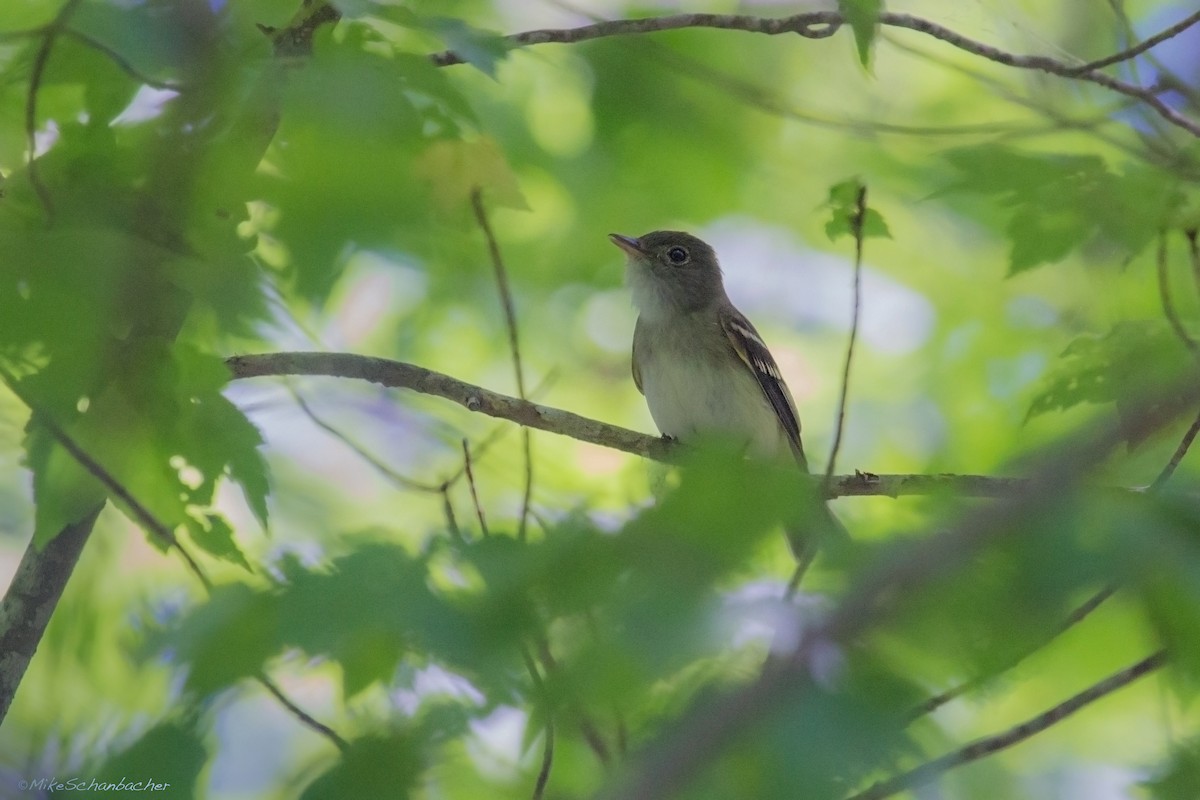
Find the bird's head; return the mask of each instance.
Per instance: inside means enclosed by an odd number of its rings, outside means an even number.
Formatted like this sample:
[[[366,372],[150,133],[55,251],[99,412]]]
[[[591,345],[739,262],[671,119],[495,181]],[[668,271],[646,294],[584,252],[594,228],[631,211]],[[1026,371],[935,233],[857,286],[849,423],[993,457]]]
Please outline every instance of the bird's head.
[[[628,255],[627,278],[633,294],[633,301],[644,316],[652,318],[673,310],[694,311],[710,306],[725,298],[721,272],[715,252],[707,243],[688,233],[676,231],[656,231],[636,238],[619,234],[610,234],[610,240]]]

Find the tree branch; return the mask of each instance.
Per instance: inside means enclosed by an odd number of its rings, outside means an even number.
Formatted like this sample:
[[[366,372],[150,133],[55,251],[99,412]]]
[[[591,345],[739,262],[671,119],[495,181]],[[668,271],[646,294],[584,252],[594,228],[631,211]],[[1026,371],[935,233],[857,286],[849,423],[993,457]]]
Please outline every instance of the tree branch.
[[[516,313],[506,269],[497,241],[490,224],[483,204],[482,191],[477,187],[471,194],[472,206],[477,223],[486,238],[507,327],[511,355],[514,367],[518,396],[522,400],[527,400],[520,348]],[[522,429],[524,466],[524,491],[518,525],[518,539],[525,540],[533,485],[533,462],[530,431],[527,427]]]
[[[474,412],[665,463],[675,463],[677,446],[667,440],[587,418],[564,410],[528,402],[474,385],[435,371],[402,362],[353,354],[314,352],[285,352],[228,357],[226,363],[235,379],[270,376],[315,375],[366,380],[389,388],[402,388],[451,400]],[[997,498],[1022,495],[1032,487],[1030,478],[951,474],[904,474],[882,475],[860,472],[832,477],[828,496],[883,496],[892,497],[940,494]],[[1111,489],[1111,491],[1141,493],[1136,489]]]
[[[1081,622],[1115,593],[1114,586],[1107,586],[1097,592],[1072,611],[1046,639],[1033,648],[1015,658],[997,672],[1005,672],[1014,668],[1030,655],[1045,646],[1068,630]],[[970,679],[926,700],[913,710],[908,717],[909,722],[931,713],[982,684],[981,679]]]
[[[770,35],[793,33],[812,39],[826,38],[836,33],[844,22],[843,15],[833,11],[803,13],[781,18],[766,18],[747,15],[683,14],[637,19],[605,21],[568,29],[542,29],[504,36],[504,41],[513,48],[549,43],[569,44],[600,38],[691,28],[711,28],[742,31]],[[1090,82],[1145,103],[1169,123],[1200,138],[1200,123],[1183,116],[1158,97],[1156,90],[1129,83],[1110,76],[1087,64],[1073,65],[1047,56],[1014,54],[972,39],[931,21],[908,14],[886,12],[879,15],[880,25],[906,29],[925,34],[971,54],[1013,68],[1040,71],[1066,78]],[[464,63],[465,59],[451,49],[428,56],[436,67]],[[1157,44],[1191,26],[1190,22],[1167,35],[1159,34],[1152,38]],[[1125,54],[1119,53],[1106,59],[1124,60]]]
[[[1114,674],[1042,713],[1002,733],[975,741],[955,751],[877,784],[862,792],[850,796],[845,800],[882,800],[906,790],[928,784],[943,773],[1001,751],[1028,739],[1054,725],[1088,705],[1120,689],[1141,677],[1162,667],[1167,661],[1166,652],[1162,650]]]
[[[850,375],[860,323],[862,287],[862,261],[867,189],[866,184],[859,184],[855,200],[855,206],[850,218],[850,226],[854,241],[854,257],[851,325],[841,379],[835,430],[830,454],[824,476],[824,483],[827,487],[832,480],[842,440],[848,397]]]
[[[100,504],[81,520],[65,527],[41,550],[30,541],[0,605],[0,721],[4,720],[17,690],[30,663],[95,522],[104,504]]]
[[[272,376],[313,375],[364,380],[392,388],[402,388],[451,400],[471,411],[657,461],[676,463],[678,446],[664,439],[584,417],[564,410],[525,401],[470,384],[447,375],[407,363],[353,354],[318,352],[283,352],[234,356],[225,361],[235,379]],[[826,497],[863,496],[901,497],[946,494],[964,497],[1003,498],[1025,495],[1033,486],[1034,479],[1026,477],[1004,477],[958,474],[877,474],[859,472],[833,476]],[[1142,494],[1142,489],[1103,487],[1104,491],[1126,494]],[[820,491],[821,476],[813,476],[814,486]]]

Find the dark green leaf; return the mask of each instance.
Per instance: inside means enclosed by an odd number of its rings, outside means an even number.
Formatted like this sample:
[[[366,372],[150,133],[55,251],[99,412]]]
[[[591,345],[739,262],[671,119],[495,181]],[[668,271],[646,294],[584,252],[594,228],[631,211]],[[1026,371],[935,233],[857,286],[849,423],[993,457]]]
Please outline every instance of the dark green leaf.
[[[409,797],[423,766],[420,753],[410,737],[400,732],[384,736],[372,736],[353,741],[347,750],[343,751],[337,764],[310,784],[301,795],[301,800],[340,800],[351,797],[361,800],[400,800]]]
[[[198,733],[191,727],[172,722],[162,722],[152,728],[126,749],[114,756],[97,771],[93,777],[81,778],[83,793],[119,798],[138,798],[152,796],[179,798],[200,797],[196,784],[208,757],[207,749]]]
[[[1121,403],[1141,397],[1149,387],[1162,387],[1176,384],[1195,365],[1189,353],[1166,321],[1120,322],[1103,336],[1082,336],[1071,343],[1046,375],[1027,412],[1027,419],[1052,410],[1064,410],[1082,403]]]
[[[883,9],[883,0],[838,0],[838,7],[852,28],[859,60],[864,67],[868,65],[870,58],[871,48],[878,31],[879,16]]]
[[[209,513],[204,515],[203,520],[189,519],[188,530],[193,541],[206,552],[216,557],[236,564],[250,570],[250,565],[235,540],[233,531],[228,522],[220,514]]]

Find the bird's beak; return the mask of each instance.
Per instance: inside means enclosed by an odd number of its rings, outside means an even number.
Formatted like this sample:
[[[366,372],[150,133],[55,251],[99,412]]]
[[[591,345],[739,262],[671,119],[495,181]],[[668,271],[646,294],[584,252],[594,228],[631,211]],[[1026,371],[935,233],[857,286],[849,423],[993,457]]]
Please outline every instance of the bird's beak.
[[[609,237],[612,242],[632,257],[644,257],[645,254],[638,239],[637,238],[614,233],[610,233]]]

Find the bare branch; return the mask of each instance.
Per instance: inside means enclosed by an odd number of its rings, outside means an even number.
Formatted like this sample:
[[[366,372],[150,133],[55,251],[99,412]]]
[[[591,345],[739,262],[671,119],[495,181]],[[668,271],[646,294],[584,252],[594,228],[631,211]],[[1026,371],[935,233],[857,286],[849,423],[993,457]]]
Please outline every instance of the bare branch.
[[[505,42],[512,48],[551,43],[569,44],[601,38],[699,27],[746,31],[769,35],[797,33],[808,38],[824,38],[833,34],[842,23],[842,16],[836,12],[812,12],[781,18],[766,18],[743,15],[697,13],[624,20],[603,21],[571,29],[543,29],[514,34],[504,37]],[[435,66],[447,66],[465,63],[465,59],[453,51],[449,50],[429,55]]]
[[[1167,252],[1167,233],[1160,232],[1156,258],[1157,277],[1161,304],[1165,316],[1174,332],[1196,361],[1200,365],[1200,344],[1189,334],[1178,315],[1173,302],[1170,287]],[[1200,430],[1200,414],[1198,414],[1180,441],[1168,462],[1160,472],[1151,486],[1151,491],[1158,491],[1172,476],[1187,453]],[[1191,240],[1193,263],[1196,258],[1194,239]]]
[[[464,469],[471,497],[481,530],[481,535],[485,538],[489,537],[490,533],[486,523],[485,515],[478,495],[472,467],[472,461],[468,442],[465,437],[462,441],[462,448],[464,456]]]
[[[67,526],[41,549],[30,540],[0,606],[0,723],[4,720],[14,697],[42,637],[103,505],[101,504],[77,522]]]
[[[824,483],[827,488],[830,483],[834,472],[843,434],[848,396],[849,379],[858,332],[861,310],[862,282],[863,230],[866,213],[866,201],[867,189],[865,184],[860,184],[855,198],[855,207],[850,220],[851,231],[855,242],[855,254],[853,276],[853,295],[851,325],[841,378],[836,423],[831,450],[824,476]]]
[[[512,48],[548,43],[573,43],[605,37],[648,33],[686,28],[712,28],[743,31],[768,35],[795,33],[810,39],[825,38],[835,33],[845,21],[840,13],[831,11],[805,13],[779,18],[765,18],[746,15],[688,14],[600,22],[569,29],[546,29],[524,32],[504,37],[504,41]],[[878,17],[881,25],[902,28],[925,34],[979,57],[1014,68],[1040,71],[1066,78],[1090,82],[1145,103],[1169,123],[1200,138],[1200,123],[1186,117],[1173,109],[1158,96],[1156,89],[1143,87],[1114,78],[1087,65],[1073,65],[1047,56],[1014,54],[969,38],[929,20],[907,14],[885,12]],[[436,67],[464,63],[464,59],[452,50],[429,55]]]
[[[1074,626],[1082,621],[1111,596],[1115,591],[1115,587],[1109,586],[1100,590],[1071,612],[1059,626],[1040,644],[1012,661],[1000,671],[1006,671],[1015,667],[1028,656],[1045,646]],[[909,718],[910,722],[932,712],[968,692],[981,685],[981,681],[977,679],[967,681],[928,699],[910,713]]]
[[[312,423],[335,438],[365,461],[388,480],[404,489],[432,493],[444,493],[446,486],[428,484],[403,475],[377,458],[343,432],[318,416],[299,393],[290,385],[288,389],[299,408]]]
[[[661,462],[672,463],[678,460],[676,447],[661,438],[584,417],[567,411],[520,400],[411,364],[355,354],[311,352],[286,352],[228,357],[226,363],[235,379],[270,376],[314,375],[365,380],[388,387],[408,389],[454,401],[468,410]],[[1027,494],[1034,486],[1035,479],[1027,477],[1003,477],[955,474],[903,474],[881,475],[857,471],[853,474],[833,476],[826,497],[877,496],[893,497],[944,494],[966,497],[1011,498]],[[1108,487],[1101,490],[1125,494],[1142,494],[1144,490]],[[821,477],[812,478],[819,489]]]
[[[345,752],[348,748],[348,742],[331,728],[317,720],[301,708],[284,693],[265,673],[261,673],[255,678],[288,712],[304,725],[330,740],[340,751]]]
[[[1179,22],[1148,38],[1136,45],[1109,56],[1089,62],[1076,68],[1079,73],[1092,71],[1131,59],[1176,36],[1200,22],[1200,11],[1185,18]]]
[[[1156,254],[1156,269],[1160,300],[1164,314],[1173,331],[1183,344],[1200,364],[1200,346],[1187,331],[1180,318],[1174,306],[1171,293],[1168,270],[1167,245],[1167,232],[1160,232],[1159,243]]]
[[[506,270],[498,244],[487,217],[483,203],[481,190],[477,187],[471,194],[472,207],[478,224],[486,238],[505,317],[519,398],[528,401],[523,372],[516,314]],[[530,431],[526,426],[523,430],[524,484],[523,498],[518,524],[518,539],[525,541],[533,483],[533,465]]]
[[[537,663],[527,646],[523,642],[520,646],[520,655],[540,703],[544,703],[545,722],[544,727],[543,756],[532,795],[532,800],[542,800],[552,767],[554,755],[555,731],[554,723],[544,683],[538,669]]]
[[[1088,705],[1120,689],[1141,677],[1162,667],[1167,661],[1166,652],[1161,650],[1114,674],[1042,713],[1002,733],[975,741],[953,752],[875,785],[864,791],[850,796],[845,800],[882,800],[906,790],[927,784],[946,772],[1011,747],[1049,728]]]

